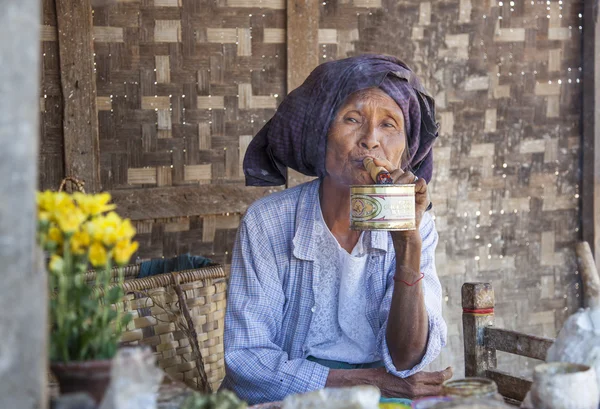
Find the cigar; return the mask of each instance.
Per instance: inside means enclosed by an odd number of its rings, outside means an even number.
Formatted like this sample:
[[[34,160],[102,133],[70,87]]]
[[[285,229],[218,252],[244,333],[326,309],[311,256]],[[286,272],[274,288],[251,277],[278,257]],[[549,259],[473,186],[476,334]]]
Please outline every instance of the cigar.
[[[369,172],[371,177],[376,184],[393,184],[393,180],[389,172],[383,167],[375,165],[373,158],[367,156],[363,161],[363,165],[368,172]]]

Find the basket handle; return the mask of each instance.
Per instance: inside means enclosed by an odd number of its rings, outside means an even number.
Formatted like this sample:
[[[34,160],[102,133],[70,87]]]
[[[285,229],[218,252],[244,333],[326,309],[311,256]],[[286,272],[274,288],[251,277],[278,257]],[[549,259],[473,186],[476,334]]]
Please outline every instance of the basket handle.
[[[180,283],[180,278],[178,272],[170,272],[174,283],[174,289],[177,295],[179,303],[179,308],[186,322],[191,335],[191,345],[196,355],[196,364],[202,384],[201,387],[202,388],[201,392],[208,393],[212,393],[212,389],[208,381],[200,348],[198,342],[198,336],[189,310],[186,303]]]
[[[67,181],[68,182],[70,182],[72,186],[75,186],[76,190],[82,193],[86,193],[84,188],[85,182],[82,181],[76,178],[71,176],[67,176],[62,180],[60,185],[58,191],[61,192],[65,191]]]

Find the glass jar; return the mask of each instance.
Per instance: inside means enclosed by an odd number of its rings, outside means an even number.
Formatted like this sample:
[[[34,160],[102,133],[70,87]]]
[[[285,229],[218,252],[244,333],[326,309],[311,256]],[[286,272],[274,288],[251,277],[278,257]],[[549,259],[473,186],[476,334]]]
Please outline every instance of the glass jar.
[[[447,381],[443,384],[442,393],[445,396],[456,398],[490,398],[503,401],[502,396],[498,393],[498,389],[496,383],[490,379],[471,377],[467,378]]]

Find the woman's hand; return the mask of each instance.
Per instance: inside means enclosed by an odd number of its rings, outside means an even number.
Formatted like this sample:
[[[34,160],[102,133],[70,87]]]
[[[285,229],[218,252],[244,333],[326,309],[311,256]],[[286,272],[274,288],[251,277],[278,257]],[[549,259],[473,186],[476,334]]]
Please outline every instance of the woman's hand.
[[[384,167],[390,174],[395,184],[415,184],[415,214],[416,230],[412,231],[392,232],[392,236],[401,236],[405,238],[416,234],[420,239],[419,232],[419,227],[423,216],[430,202],[426,180],[418,178],[410,171],[405,172],[400,169],[396,169],[387,159],[379,158],[374,158],[374,163],[378,166]]]
[[[410,399],[414,399],[427,396],[437,396],[441,395],[442,389],[442,384],[447,380],[451,379],[453,374],[451,367],[447,367],[444,371],[434,372],[419,372],[412,376],[405,378],[399,378],[391,374],[386,372],[385,368],[376,368],[379,373],[375,376],[378,380],[377,385],[381,391],[383,397],[402,397]]]
[[[372,385],[379,388],[383,397],[396,397],[414,399],[426,396],[435,396],[441,394],[442,386],[443,382],[452,378],[453,373],[451,366],[444,370],[437,372],[419,372],[412,376],[405,378],[399,378],[387,372],[386,368],[359,369],[345,370],[330,370],[330,374],[328,378],[326,386],[331,387],[366,385]]]

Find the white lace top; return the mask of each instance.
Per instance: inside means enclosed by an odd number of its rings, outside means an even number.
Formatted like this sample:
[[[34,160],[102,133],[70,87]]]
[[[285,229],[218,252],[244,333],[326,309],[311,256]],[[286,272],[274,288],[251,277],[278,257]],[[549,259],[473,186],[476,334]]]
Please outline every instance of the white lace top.
[[[308,355],[318,358],[339,361],[353,364],[374,362],[381,359],[378,353],[376,336],[366,317],[366,302],[365,280],[368,255],[365,251],[368,247],[365,242],[369,237],[369,232],[363,232],[351,254],[341,247],[323,220],[322,212],[318,211],[315,228],[316,236],[316,246],[319,250],[315,262],[314,287],[319,289],[314,293],[315,299],[314,313],[307,338]]]

